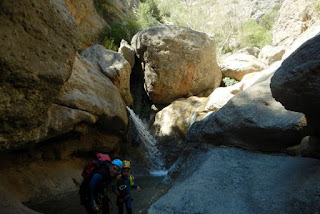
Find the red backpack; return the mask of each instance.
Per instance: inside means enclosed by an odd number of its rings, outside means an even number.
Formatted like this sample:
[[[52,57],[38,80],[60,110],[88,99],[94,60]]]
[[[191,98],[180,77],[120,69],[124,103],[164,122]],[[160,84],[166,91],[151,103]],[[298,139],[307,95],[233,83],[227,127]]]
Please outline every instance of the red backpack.
[[[96,155],[96,159],[91,161],[83,170],[82,175],[85,178],[87,178],[92,172],[95,168],[100,167],[101,163],[105,161],[107,161],[111,162],[111,159],[109,155],[107,154],[97,153]]]

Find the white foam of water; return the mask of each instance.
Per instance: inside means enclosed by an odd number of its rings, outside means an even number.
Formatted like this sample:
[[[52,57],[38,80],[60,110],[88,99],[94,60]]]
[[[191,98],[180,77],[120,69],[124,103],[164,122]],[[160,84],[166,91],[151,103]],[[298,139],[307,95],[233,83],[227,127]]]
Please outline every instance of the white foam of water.
[[[139,117],[135,114],[133,110],[128,107],[127,107],[133,122],[138,132],[138,134],[146,150],[146,154],[150,162],[152,170],[158,171],[164,169],[164,163],[161,157],[161,154],[157,147],[157,142],[153,136],[149,133],[146,126]]]
[[[155,171],[150,171],[150,174],[153,176],[166,176],[168,172],[168,170],[161,170],[157,171],[153,170]]]

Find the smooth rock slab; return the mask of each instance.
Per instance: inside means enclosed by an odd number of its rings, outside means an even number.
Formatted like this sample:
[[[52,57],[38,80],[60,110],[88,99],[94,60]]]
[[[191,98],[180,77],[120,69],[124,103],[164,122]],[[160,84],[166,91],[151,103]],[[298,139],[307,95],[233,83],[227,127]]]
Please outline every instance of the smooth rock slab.
[[[165,213],[167,214],[172,213],[178,214],[187,213],[215,213],[219,214],[224,213],[232,214],[247,213],[245,214],[268,213],[317,213],[320,209],[320,199],[319,195],[320,191],[319,181],[320,171],[320,160],[316,159],[251,153],[237,149],[223,148],[210,149],[206,154],[201,154],[197,159],[189,160],[194,163],[196,170],[193,172],[177,181],[167,194],[162,197],[149,208],[148,213],[152,214]]]

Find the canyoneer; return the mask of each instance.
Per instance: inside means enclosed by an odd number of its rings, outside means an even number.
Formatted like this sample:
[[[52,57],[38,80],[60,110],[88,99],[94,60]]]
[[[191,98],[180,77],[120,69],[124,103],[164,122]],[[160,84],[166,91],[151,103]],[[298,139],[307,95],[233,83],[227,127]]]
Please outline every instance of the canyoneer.
[[[124,205],[124,203],[127,211],[127,214],[132,214],[132,209],[131,202],[132,200],[130,188],[134,188],[138,190],[138,191],[142,191],[141,190],[140,186],[134,183],[134,179],[133,175],[130,174],[131,165],[130,161],[126,160],[123,161],[123,166],[122,173],[116,177],[116,178],[112,184],[112,188],[113,192],[117,195],[117,200],[116,204],[117,204],[119,210],[119,214],[123,214]]]
[[[107,161],[103,161],[99,167],[95,168],[89,176],[85,178],[80,187],[80,194],[81,204],[85,206],[86,209],[89,214],[93,213],[97,213],[108,214],[109,212],[109,203],[106,195],[106,191],[107,185],[112,183],[115,178],[121,171],[123,163],[120,159],[115,159],[111,162]]]

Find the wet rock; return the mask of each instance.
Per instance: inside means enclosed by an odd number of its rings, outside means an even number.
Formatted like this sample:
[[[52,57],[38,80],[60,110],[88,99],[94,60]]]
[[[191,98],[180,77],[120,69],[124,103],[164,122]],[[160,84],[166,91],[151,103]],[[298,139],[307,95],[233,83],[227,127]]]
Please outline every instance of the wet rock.
[[[320,158],[320,138],[316,136],[307,136],[303,138],[300,145],[301,155],[304,157]]]
[[[0,209],[2,214],[39,214],[39,213],[32,210],[23,205],[19,200],[12,195],[6,190],[2,188],[0,188]]]
[[[228,213],[232,214],[245,213],[251,214],[260,213],[313,213],[320,209],[320,198],[315,196],[319,193],[318,183],[318,179],[320,175],[320,161],[316,159],[251,153],[237,149],[222,148],[210,149],[207,153],[201,153],[196,157],[186,159],[184,163],[189,168],[183,168],[181,176],[174,183],[170,190],[150,207],[148,213],[152,214],[163,213],[220,213]]]

